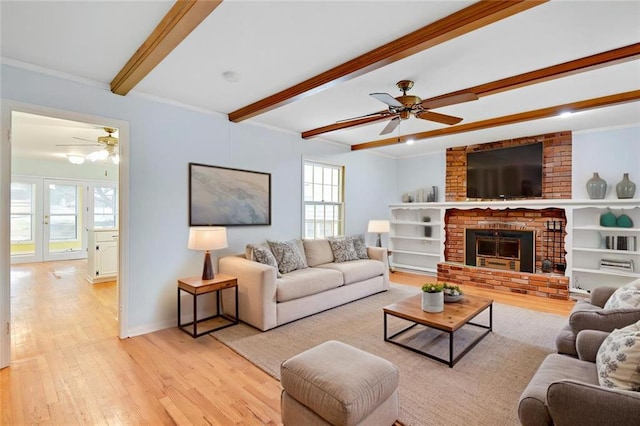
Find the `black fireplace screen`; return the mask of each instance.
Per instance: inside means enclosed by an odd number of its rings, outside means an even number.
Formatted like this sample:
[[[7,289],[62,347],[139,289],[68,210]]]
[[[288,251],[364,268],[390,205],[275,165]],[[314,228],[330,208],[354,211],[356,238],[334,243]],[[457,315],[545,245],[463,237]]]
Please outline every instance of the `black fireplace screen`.
[[[465,256],[465,261],[467,265],[476,266],[477,256],[493,257],[520,261],[520,271],[525,272],[534,272],[534,231],[497,230],[475,229],[466,229]]]

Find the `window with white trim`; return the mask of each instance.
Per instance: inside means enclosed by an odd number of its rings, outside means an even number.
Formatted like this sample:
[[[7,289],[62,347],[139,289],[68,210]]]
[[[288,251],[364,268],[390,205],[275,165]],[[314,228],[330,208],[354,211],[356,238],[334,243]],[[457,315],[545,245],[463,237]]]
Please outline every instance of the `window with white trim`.
[[[344,234],[344,167],[340,166],[305,160],[303,181],[304,193],[303,200],[304,222],[303,238],[312,239],[317,239]]]

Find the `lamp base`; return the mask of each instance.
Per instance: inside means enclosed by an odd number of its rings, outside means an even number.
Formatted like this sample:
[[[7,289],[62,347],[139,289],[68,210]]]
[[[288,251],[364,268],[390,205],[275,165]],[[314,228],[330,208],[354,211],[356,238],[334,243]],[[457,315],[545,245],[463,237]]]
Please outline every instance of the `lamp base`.
[[[379,232],[377,235],[376,247],[382,247],[381,242],[381,235]]]
[[[208,249],[205,253],[204,267],[203,268],[202,280],[210,280],[214,278],[214,274],[211,261],[210,252]]]

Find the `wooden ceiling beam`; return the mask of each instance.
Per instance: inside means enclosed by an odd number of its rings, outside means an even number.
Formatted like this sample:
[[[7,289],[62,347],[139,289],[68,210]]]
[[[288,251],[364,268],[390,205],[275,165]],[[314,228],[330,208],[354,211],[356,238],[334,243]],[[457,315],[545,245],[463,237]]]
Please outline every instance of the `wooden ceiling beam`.
[[[630,61],[640,58],[640,42],[630,45],[570,61],[529,72],[514,76],[464,89],[424,100],[423,103],[441,98],[464,93],[474,93],[480,97],[491,95],[519,88],[589,71]]]
[[[352,151],[367,149],[376,148],[403,143],[410,139],[418,140],[479,130],[556,116],[563,112],[577,112],[631,102],[640,101],[640,90],[635,90],[597,98],[554,106],[480,121],[458,125],[450,127],[385,139],[358,144],[351,147]]]
[[[366,53],[289,88],[230,113],[229,120],[233,122],[239,122],[327,89],[341,82],[347,81],[447,41],[503,19],[547,2],[549,0],[499,0],[483,0],[411,33]]]
[[[111,91],[116,94],[125,95],[131,90],[150,72],[202,22],[211,12],[221,4],[223,0],[178,0],[148,37],[110,83]]]
[[[465,93],[474,93],[481,97],[499,93],[580,73],[633,60],[640,58],[640,42],[630,45],[570,61],[499,80],[452,92],[423,100],[423,102],[429,102],[439,99]],[[303,132],[301,135],[304,140],[325,133],[341,129],[348,126],[338,126],[334,124]]]

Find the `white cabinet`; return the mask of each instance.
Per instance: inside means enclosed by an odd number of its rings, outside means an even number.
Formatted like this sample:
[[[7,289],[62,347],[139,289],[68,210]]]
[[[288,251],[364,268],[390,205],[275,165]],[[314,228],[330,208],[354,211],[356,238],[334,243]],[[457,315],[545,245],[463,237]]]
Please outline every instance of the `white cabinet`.
[[[577,207],[572,210],[573,217],[572,230],[573,237],[572,246],[572,275],[571,284],[572,290],[584,290],[589,291],[599,285],[620,286],[640,277],[640,226],[640,207],[637,200],[631,200],[627,203],[619,200],[608,205]],[[617,218],[623,215],[628,216],[633,223],[631,227],[607,226],[601,226],[600,219],[602,215],[610,212]]]
[[[92,229],[88,231],[88,264],[87,277],[89,281],[93,283],[107,281],[112,281],[117,278],[118,266],[118,230],[113,228],[101,228],[99,229]]]
[[[391,223],[390,242],[391,256],[390,261],[392,270],[408,270],[435,274],[437,270],[437,265],[443,258],[444,251],[442,242],[443,228],[443,209],[422,203],[413,205],[407,204],[390,206],[392,218]]]

